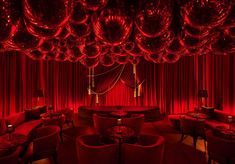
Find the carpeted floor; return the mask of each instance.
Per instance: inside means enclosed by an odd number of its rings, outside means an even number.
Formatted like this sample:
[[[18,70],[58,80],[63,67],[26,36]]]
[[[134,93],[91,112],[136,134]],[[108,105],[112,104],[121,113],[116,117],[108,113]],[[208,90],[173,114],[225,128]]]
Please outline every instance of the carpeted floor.
[[[193,141],[191,137],[187,137],[181,144],[179,141],[181,136],[179,132],[173,129],[170,125],[167,120],[160,120],[162,121],[148,122],[144,123],[144,126],[141,133],[155,134],[162,135],[166,140],[165,155],[164,164],[201,164],[206,163],[205,154],[205,148],[203,139],[197,142],[197,150],[193,146]],[[79,164],[79,161],[77,161],[76,148],[76,137],[80,135],[86,134],[90,134],[95,133],[94,129],[89,121],[82,120],[77,118],[75,121],[75,127],[73,128],[69,127],[65,127],[63,134],[64,140],[60,147],[58,151],[58,158],[59,164]],[[33,162],[33,164],[53,164],[53,160],[49,159],[44,159]]]

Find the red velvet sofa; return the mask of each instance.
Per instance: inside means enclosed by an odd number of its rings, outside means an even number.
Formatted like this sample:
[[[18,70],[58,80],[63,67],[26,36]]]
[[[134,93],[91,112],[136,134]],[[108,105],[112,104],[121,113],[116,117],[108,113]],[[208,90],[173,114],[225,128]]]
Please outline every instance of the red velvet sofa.
[[[145,121],[153,121],[160,118],[161,116],[159,107],[155,106],[92,106],[80,106],[78,109],[78,116],[81,118],[85,119],[92,120],[92,116],[94,113],[103,114],[108,114],[114,111],[122,110],[131,114],[144,114],[145,118]]]
[[[226,113],[223,111],[211,108],[206,109],[198,111],[201,112],[207,115],[208,115],[208,119],[205,120],[205,126],[210,129],[214,129],[218,126],[229,127],[228,116],[231,116],[232,118],[231,128],[234,129],[235,129],[235,115],[233,115]],[[177,129],[180,129],[180,116],[183,115],[188,115],[184,113],[180,114],[174,114],[168,115],[168,119],[173,127]]]
[[[42,123],[40,118],[40,114],[46,112],[46,106],[42,106],[44,107],[41,107],[33,109],[28,109],[22,112],[17,113],[13,115],[8,116],[4,118],[0,118],[0,136],[3,135],[5,135],[7,132],[7,125],[11,124],[12,125],[14,126],[14,133],[19,134],[21,134],[26,136],[29,138],[33,137],[35,131],[37,127],[41,126]]]

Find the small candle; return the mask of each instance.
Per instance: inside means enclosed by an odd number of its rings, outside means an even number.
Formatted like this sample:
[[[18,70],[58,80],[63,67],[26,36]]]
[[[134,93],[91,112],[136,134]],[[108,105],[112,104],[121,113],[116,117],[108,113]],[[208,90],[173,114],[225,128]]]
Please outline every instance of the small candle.
[[[9,124],[8,126],[7,124],[7,128],[9,133],[13,132],[14,129],[13,125]]]
[[[122,119],[118,118],[120,119],[117,119],[117,125],[121,125],[122,123]]]
[[[228,118],[228,122],[232,122],[233,121],[233,117],[230,115],[226,118]]]

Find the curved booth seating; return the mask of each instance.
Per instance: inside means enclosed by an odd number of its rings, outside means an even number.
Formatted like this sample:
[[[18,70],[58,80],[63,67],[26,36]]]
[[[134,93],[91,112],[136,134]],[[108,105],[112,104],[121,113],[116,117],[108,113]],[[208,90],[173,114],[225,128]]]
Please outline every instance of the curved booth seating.
[[[26,153],[26,157],[24,158],[29,158],[30,161],[32,162],[32,161],[50,157],[52,156],[56,164],[57,162],[57,150],[60,143],[60,127],[51,125],[49,126],[42,127],[37,129],[36,137],[29,145]]]
[[[207,144],[208,154],[208,163],[211,163],[211,160],[213,160],[220,163],[221,164],[230,164],[235,163],[235,140],[223,138],[219,136],[214,135],[213,131],[212,130],[208,130],[206,131],[206,135],[208,146]]]
[[[157,135],[153,135],[141,134],[139,137],[138,142],[134,144],[123,143],[121,153],[122,151],[122,164],[131,164],[129,163],[138,164],[162,164],[163,162],[164,157],[164,153],[165,139],[161,136]]]
[[[78,161],[79,164],[93,164],[97,163],[104,164],[117,164],[118,162],[118,144],[114,142],[105,144],[100,141],[100,136],[98,135],[82,135],[84,136],[79,136],[76,140],[77,153]]]
[[[117,119],[115,118],[113,118],[101,116],[97,114],[93,114],[93,117],[94,127],[97,133],[103,136],[105,136],[106,132],[106,130],[116,125],[117,125]]]
[[[5,155],[1,154],[0,155],[0,163],[3,164],[19,164],[20,162],[19,155],[22,149],[21,147],[17,147],[13,152],[7,152],[3,154]]]
[[[120,110],[128,113],[129,114],[144,114],[145,118],[145,121],[155,121],[163,118],[161,116],[159,107],[155,106],[97,106],[93,107],[89,106],[79,106],[78,111],[78,117],[79,117],[86,120],[87,121],[92,121],[92,115],[95,114],[109,114],[116,111],[120,111]]]

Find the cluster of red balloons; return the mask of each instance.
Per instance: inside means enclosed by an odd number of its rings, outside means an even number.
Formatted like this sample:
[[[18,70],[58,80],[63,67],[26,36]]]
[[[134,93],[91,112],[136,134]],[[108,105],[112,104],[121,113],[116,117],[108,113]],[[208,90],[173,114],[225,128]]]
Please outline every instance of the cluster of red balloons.
[[[141,59],[156,63],[173,63],[177,61],[184,55],[219,54],[235,54],[235,3],[222,0],[193,0],[183,3],[177,3],[180,13],[179,13],[180,30],[175,30],[172,25],[176,22],[174,15],[174,9],[176,4],[171,0],[161,1],[155,0],[142,2],[141,0],[124,2],[117,0],[14,0],[0,0],[0,51],[4,51],[13,50],[20,51],[33,59],[79,62],[88,67],[95,67],[99,64],[105,66],[111,66],[116,63],[121,64],[131,63],[138,64]]]

